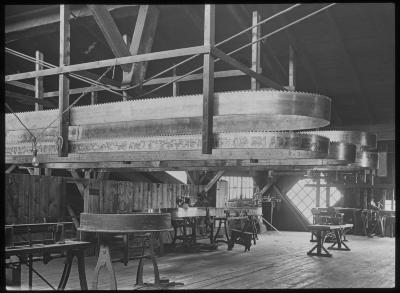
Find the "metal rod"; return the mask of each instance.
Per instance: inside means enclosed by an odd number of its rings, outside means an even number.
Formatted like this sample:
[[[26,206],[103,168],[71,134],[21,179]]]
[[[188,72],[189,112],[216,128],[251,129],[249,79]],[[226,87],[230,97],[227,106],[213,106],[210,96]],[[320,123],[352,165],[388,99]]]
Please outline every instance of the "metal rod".
[[[275,230],[280,233],[282,233],[277,229],[263,217],[261,215],[262,220],[265,222]]]

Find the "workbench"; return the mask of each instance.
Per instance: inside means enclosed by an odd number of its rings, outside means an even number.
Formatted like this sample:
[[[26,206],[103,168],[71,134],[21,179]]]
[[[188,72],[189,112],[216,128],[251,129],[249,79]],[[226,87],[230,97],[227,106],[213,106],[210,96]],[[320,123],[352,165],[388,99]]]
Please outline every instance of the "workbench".
[[[53,253],[66,252],[66,260],[60,281],[57,290],[64,290],[67,283],[72,265],[73,258],[76,256],[78,261],[78,268],[80,284],[82,290],[87,290],[87,284],[85,272],[84,253],[85,249],[91,246],[90,242],[77,241],[71,240],[65,240],[65,241],[56,243],[46,244],[42,244],[40,243],[6,247],[5,252],[6,259],[8,259],[12,256],[17,256],[19,259],[17,265],[22,263],[28,266],[29,270],[29,279],[28,283],[29,289],[32,289],[32,272],[34,272],[47,284],[53,289],[56,290],[50,283],[33,268],[33,254],[39,254],[44,255]],[[11,266],[17,263],[10,262],[5,265]],[[20,269],[18,273],[21,273]]]
[[[312,225],[308,225],[308,229],[317,236],[317,243],[311,250],[307,252],[307,255],[312,255],[328,257],[333,256],[326,249],[323,245],[324,241],[324,236],[325,232],[333,232],[335,235],[335,242],[327,249],[350,251],[350,248],[344,243],[343,238],[347,230],[351,229],[354,224],[331,225],[327,224],[314,224]],[[313,252],[317,248],[317,253]],[[322,253],[323,250],[326,253]],[[337,245],[337,247],[334,246]]]

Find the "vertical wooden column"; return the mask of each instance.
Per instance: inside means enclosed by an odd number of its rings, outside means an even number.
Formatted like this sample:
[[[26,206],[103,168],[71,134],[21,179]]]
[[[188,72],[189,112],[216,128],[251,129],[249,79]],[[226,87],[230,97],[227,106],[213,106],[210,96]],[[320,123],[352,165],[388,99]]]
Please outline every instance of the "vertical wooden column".
[[[320,180],[318,177],[316,184],[316,207],[320,207]]]
[[[252,70],[253,70],[258,73],[261,73],[260,50],[261,43],[257,42],[252,44]],[[261,34],[261,26],[257,26],[252,29],[252,42],[253,42],[260,38]],[[258,12],[259,11],[253,11],[252,18],[252,24],[253,26],[259,22],[260,20],[260,16]],[[259,83],[256,79],[252,78],[251,79],[251,88],[252,90],[256,90],[260,88],[260,84]]]
[[[43,92],[44,94],[43,87],[43,77],[36,77],[35,80],[35,98],[39,99],[43,99]],[[39,52],[41,51],[36,51],[36,59],[35,70],[38,71],[43,69],[43,65],[40,63],[38,62],[43,61],[43,53]],[[35,111],[43,110],[43,105],[36,103],[35,104]]]
[[[391,204],[391,210],[394,210],[394,208],[395,194],[394,189],[392,189]]]
[[[385,189],[383,189],[382,192],[381,204],[382,204],[384,210],[386,209],[385,207],[387,195],[387,190]]]
[[[294,50],[293,48],[290,44],[289,49],[289,84],[288,89],[294,91],[296,86],[295,71],[295,66],[294,61],[295,63]]]
[[[69,111],[65,111],[69,105],[69,78],[64,74],[59,74],[59,113],[60,117],[59,122],[59,135],[62,137],[63,141],[61,148],[59,148],[58,152],[58,156],[63,157],[68,156],[68,130],[70,117],[69,116]],[[60,47],[59,62],[59,66],[62,67],[66,65],[70,65],[70,25],[69,21],[70,17],[70,9],[69,5],[65,5],[61,4],[60,7]]]
[[[326,188],[326,206],[327,208],[330,207],[330,188],[328,185]]]
[[[97,104],[98,93],[96,92],[91,92],[91,105]]]
[[[35,80],[35,98],[39,99],[43,99],[44,90],[43,89],[43,77],[36,77]],[[39,62],[44,60],[43,59],[43,55],[40,51],[36,51],[35,55],[36,59],[35,70],[38,71],[43,69],[43,65]],[[35,103],[35,111],[43,110],[43,105],[38,103]],[[34,168],[33,174],[36,175],[41,175],[41,169],[39,168]]]
[[[123,40],[127,46],[128,48],[129,46],[130,40],[129,42],[128,36],[129,35],[125,34],[122,36]],[[123,101],[126,101],[127,99],[127,92],[125,91],[122,92],[123,96],[122,97]]]
[[[204,154],[212,154],[213,138],[213,119],[214,97],[214,57],[209,53],[204,55],[203,82],[203,107],[202,152]],[[204,46],[209,46],[213,47],[215,43],[215,5],[211,4],[205,4],[204,21]]]
[[[179,94],[179,83],[177,82],[173,82],[172,85],[173,94],[171,95],[175,96],[178,96]],[[173,77],[175,78],[177,74],[176,73],[176,68],[173,68]]]

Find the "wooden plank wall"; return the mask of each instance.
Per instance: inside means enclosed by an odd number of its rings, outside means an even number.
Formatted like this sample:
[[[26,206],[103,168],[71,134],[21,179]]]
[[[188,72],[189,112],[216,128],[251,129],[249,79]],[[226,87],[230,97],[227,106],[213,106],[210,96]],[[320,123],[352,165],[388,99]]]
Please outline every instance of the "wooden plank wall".
[[[90,180],[86,199],[87,203],[84,207],[84,212],[93,213],[130,213],[142,210],[164,208],[172,208],[176,207],[176,198],[180,196],[190,196],[193,203],[197,200],[197,194],[205,187],[196,185],[150,183],[142,182],[116,181],[109,180]]]
[[[36,176],[21,174],[6,174],[6,207],[5,211],[6,217],[6,224],[16,224],[37,223],[44,222],[44,219],[54,219],[62,221],[66,215],[66,210],[63,177],[41,176]]]

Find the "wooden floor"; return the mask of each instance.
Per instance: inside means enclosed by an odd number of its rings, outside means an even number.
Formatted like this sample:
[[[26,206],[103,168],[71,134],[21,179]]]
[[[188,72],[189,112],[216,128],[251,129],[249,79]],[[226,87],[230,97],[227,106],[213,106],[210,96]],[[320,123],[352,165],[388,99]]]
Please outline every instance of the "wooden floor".
[[[348,288],[395,287],[395,238],[370,238],[363,236],[348,235],[350,251],[332,251],[333,257],[329,258],[309,256],[305,253],[315,244],[309,242],[310,233],[302,232],[269,232],[258,236],[260,240],[252,246],[250,252],[244,252],[244,246],[235,245],[233,251],[227,251],[225,243],[220,245],[217,251],[196,253],[180,253],[174,252],[158,258],[158,262],[161,278],[167,278],[172,282],[181,282],[185,285],[171,287],[169,289],[231,289],[276,288]],[[134,289],[137,261],[133,260],[126,267],[121,263],[114,263],[118,285],[118,289]],[[36,262],[34,267],[56,286],[60,278],[63,265],[63,259],[56,259],[45,265]],[[68,284],[66,289],[80,289],[76,264],[74,264]],[[96,257],[86,257],[86,269],[88,284],[90,289]],[[153,282],[152,267],[150,262],[146,262],[144,273],[144,282]],[[50,288],[40,278],[34,275],[33,289],[40,289],[45,290]],[[108,277],[103,269],[99,281],[99,289],[108,289]],[[28,277],[27,268],[23,267],[22,275],[23,289],[27,289],[27,281]]]

